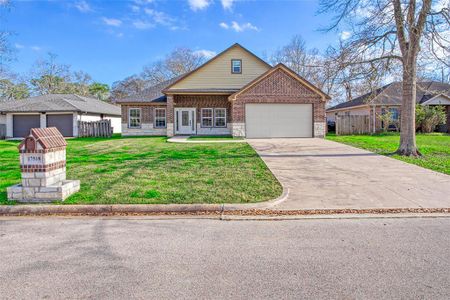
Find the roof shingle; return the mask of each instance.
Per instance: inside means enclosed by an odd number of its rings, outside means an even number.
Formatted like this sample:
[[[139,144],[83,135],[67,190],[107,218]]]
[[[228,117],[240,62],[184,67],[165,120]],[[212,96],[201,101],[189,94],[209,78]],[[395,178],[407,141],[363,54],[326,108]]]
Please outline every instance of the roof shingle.
[[[0,103],[0,112],[77,112],[101,114],[113,116],[120,116],[121,114],[120,107],[114,105],[103,101],[88,97],[85,97],[73,94],[49,94],[45,95],[37,96],[24,99],[7,101]]]

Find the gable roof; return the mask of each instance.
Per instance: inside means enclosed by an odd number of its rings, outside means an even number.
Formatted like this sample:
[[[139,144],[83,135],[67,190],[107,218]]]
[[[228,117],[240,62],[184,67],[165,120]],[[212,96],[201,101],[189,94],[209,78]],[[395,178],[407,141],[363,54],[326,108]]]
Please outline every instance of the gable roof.
[[[29,136],[33,137],[37,143],[39,143],[43,149],[49,149],[67,146],[67,142],[59,131],[56,127],[50,127],[46,128],[31,128]],[[20,150],[25,144],[28,138],[25,138],[18,146]]]
[[[250,82],[238,91],[231,95],[228,99],[232,101],[236,99],[236,97],[272,74],[277,70],[282,69],[302,84],[304,85],[320,96],[324,99],[330,99],[330,96],[325,93],[320,89],[299,75],[291,69],[282,63],[278,63],[278,64],[256,78]]]
[[[121,99],[118,99],[114,102],[119,103],[134,103],[138,102],[153,103],[161,103],[163,104],[167,102],[167,98],[165,94],[162,93],[162,90],[176,81],[184,75],[181,75],[165,81],[154,85],[148,88],[147,88],[140,92]]]
[[[45,95],[37,96],[19,100],[11,100],[0,103],[0,112],[76,112],[102,114],[114,116],[120,116],[121,112],[120,107],[107,103],[103,101],[88,97],[85,97],[73,94],[49,94]]]
[[[195,69],[189,72],[188,72],[181,76],[175,81],[162,90],[163,93],[166,93],[170,91],[170,88],[187,77],[208,65],[222,56],[230,50],[237,47],[243,50],[262,63],[270,68],[270,64],[269,64],[259,57],[238,43],[234,44],[218,54]]]
[[[341,103],[326,110],[329,111],[342,109],[365,105],[401,105],[402,101],[402,82],[393,82],[375,90],[346,102]],[[417,82],[416,99],[416,103],[421,104],[440,94],[450,97],[450,84],[432,81],[427,82]]]

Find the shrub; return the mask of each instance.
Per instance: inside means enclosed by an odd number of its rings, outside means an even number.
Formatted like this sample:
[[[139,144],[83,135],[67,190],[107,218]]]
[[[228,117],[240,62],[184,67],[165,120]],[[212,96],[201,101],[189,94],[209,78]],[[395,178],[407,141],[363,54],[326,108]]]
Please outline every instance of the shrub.
[[[421,132],[426,133],[434,132],[435,127],[446,122],[446,117],[445,110],[443,106],[428,106],[416,105],[416,130],[420,128]]]

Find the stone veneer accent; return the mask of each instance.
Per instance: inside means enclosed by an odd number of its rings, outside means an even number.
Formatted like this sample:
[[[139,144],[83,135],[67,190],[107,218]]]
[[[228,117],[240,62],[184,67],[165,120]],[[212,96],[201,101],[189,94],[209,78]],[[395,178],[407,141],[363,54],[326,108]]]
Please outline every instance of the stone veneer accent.
[[[36,129],[31,129],[30,136],[26,137],[19,147],[22,183],[7,188],[8,199],[23,202],[49,202],[57,200],[63,200],[73,193],[77,192],[80,188],[80,184],[79,180],[66,180],[66,142],[58,130],[54,128]]]
[[[237,137],[245,137],[246,133],[245,123],[231,123],[232,132],[232,136]]]
[[[170,137],[174,136],[174,124],[172,123],[167,123],[167,127],[166,134],[169,138]]]
[[[122,123],[122,136],[165,136],[167,132],[166,133],[167,128],[154,128],[154,124],[153,123],[149,124],[142,123],[140,128],[129,128],[127,124]]]
[[[280,68],[276,70],[271,74],[242,93],[236,96],[236,100],[232,100],[232,117],[233,123],[240,124],[245,124],[245,104],[250,103],[272,103],[313,104],[314,123],[326,123],[325,102],[324,98],[305,85],[300,82],[284,70]],[[316,124],[314,127],[314,135],[320,137],[324,137],[324,130],[321,129],[321,125],[317,125],[317,131],[318,135],[316,135]],[[233,136],[235,133],[242,133],[242,129],[233,130]],[[245,135],[245,127],[244,132]]]
[[[314,137],[318,137],[322,138],[325,137],[326,131],[326,123],[324,122],[314,122]]]

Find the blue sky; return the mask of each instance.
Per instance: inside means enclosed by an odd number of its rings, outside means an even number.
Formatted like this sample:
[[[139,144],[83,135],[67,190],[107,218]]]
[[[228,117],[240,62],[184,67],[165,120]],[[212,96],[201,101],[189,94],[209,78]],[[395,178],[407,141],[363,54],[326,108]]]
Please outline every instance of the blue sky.
[[[57,54],[59,62],[70,64],[74,70],[82,70],[88,72],[95,80],[109,84],[141,71],[142,66],[162,58],[173,49],[180,46],[208,53],[218,53],[237,41],[259,56],[271,52],[288,43],[292,36],[296,34],[302,35],[308,46],[322,49],[330,43],[335,43],[339,37],[338,33],[322,33],[317,30],[328,23],[328,16],[317,15],[318,1],[259,1],[207,0],[147,0],[113,1],[54,1],[22,1],[14,2],[12,7],[1,26],[15,33],[11,44],[17,49],[16,60],[12,65],[13,71],[19,73],[28,72],[35,60],[49,52]]]

